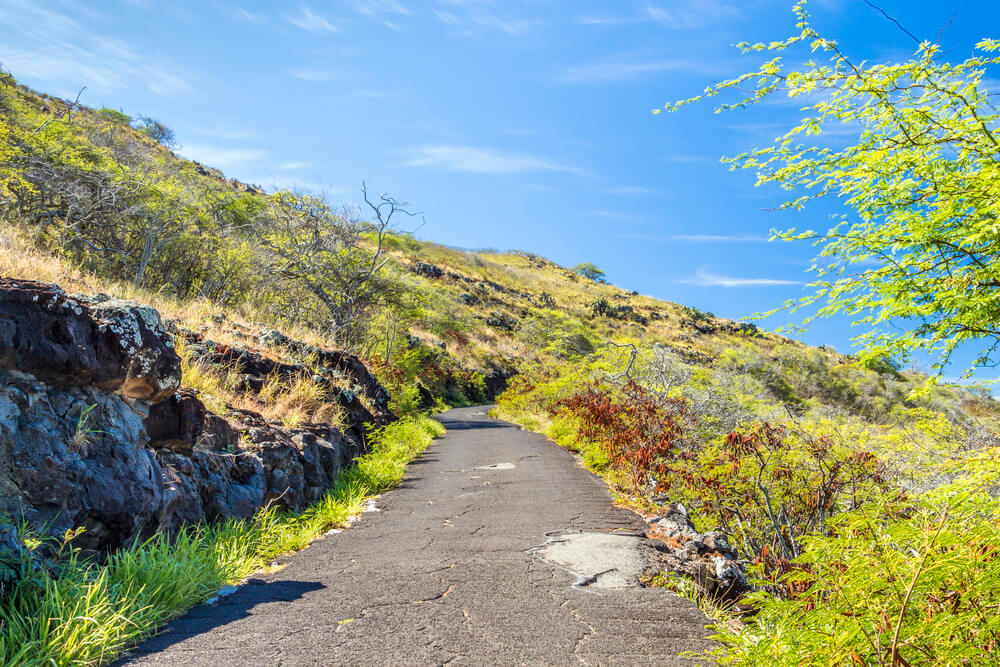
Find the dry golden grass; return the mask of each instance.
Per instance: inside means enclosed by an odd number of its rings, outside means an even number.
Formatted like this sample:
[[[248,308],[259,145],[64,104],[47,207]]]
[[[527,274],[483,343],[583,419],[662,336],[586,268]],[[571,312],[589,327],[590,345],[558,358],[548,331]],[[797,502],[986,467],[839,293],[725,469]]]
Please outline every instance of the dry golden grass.
[[[155,291],[138,288],[131,285],[103,280],[74,267],[67,261],[33,247],[15,227],[0,227],[0,276],[32,280],[56,284],[69,293],[105,293],[118,298],[134,300],[156,307],[164,317],[178,320],[188,328],[198,330],[217,342],[232,345],[245,345],[245,339],[237,335],[240,330],[253,331],[252,322],[264,320],[259,313],[245,310],[239,313],[227,312],[224,324],[218,324],[219,307],[203,299],[179,300]],[[323,422],[341,426],[344,417],[342,408],[337,404],[327,389],[308,376],[291,379],[269,379],[260,395],[240,390],[240,373],[236,367],[221,368],[213,367],[192,358],[183,339],[177,339],[176,348],[182,359],[182,385],[198,391],[201,399],[212,412],[224,414],[228,405],[257,412],[266,419],[294,426],[310,422]],[[303,327],[283,327],[285,334],[317,346],[331,347],[330,341]],[[279,358],[275,350],[264,350],[268,357]],[[243,321],[239,316],[250,315]]]
[[[242,376],[237,366],[213,366],[193,358],[190,349],[182,337],[176,340],[176,349],[182,360],[182,385],[199,391],[199,397],[212,412],[224,415],[230,407],[257,412],[268,421],[281,423],[287,427],[292,428],[308,423],[328,423],[337,427],[343,427],[345,418],[343,408],[338,404],[330,389],[306,374],[291,378],[269,377],[258,394],[242,388]]]
[[[132,284],[102,279],[88,272],[75,267],[67,260],[42,250],[33,245],[24,232],[13,226],[0,223],[0,277],[27,279],[57,284],[68,293],[96,294],[104,293],[117,298],[133,300],[153,306],[166,318],[177,320],[185,327],[198,331],[218,342],[241,346],[245,341],[234,335],[234,331],[255,329],[254,322],[278,327],[264,311],[246,306],[222,312],[219,306],[206,299],[178,299],[159,291],[136,287]],[[281,323],[280,330],[292,339],[324,348],[337,347],[333,341],[304,326]],[[225,314],[223,323],[219,324],[219,314]]]

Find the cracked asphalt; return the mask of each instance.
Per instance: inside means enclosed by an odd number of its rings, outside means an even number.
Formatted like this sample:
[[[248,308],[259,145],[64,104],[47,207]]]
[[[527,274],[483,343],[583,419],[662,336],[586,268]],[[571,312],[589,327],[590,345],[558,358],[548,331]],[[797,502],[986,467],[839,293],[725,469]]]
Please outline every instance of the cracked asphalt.
[[[449,431],[412,464],[403,485],[378,499],[379,513],[367,513],[348,530],[313,543],[276,573],[258,576],[214,606],[198,606],[140,646],[118,664],[167,665],[247,665],[646,664],[665,665],[706,663],[678,655],[709,648],[704,616],[691,604],[662,589],[593,585],[605,572],[589,576],[541,558],[542,546],[578,532],[641,536],[646,524],[633,513],[613,506],[604,483],[579,466],[572,455],[540,436],[487,416],[483,407],[450,410],[439,417]]]

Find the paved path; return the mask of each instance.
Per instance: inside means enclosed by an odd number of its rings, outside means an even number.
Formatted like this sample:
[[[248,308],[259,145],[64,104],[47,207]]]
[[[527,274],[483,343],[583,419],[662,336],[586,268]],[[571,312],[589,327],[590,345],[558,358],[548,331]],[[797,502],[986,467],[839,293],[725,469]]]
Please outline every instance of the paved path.
[[[544,560],[538,547],[548,542],[557,562],[574,563],[571,544],[562,539],[582,530],[597,559],[608,556],[605,542],[634,546],[644,524],[635,514],[613,507],[603,483],[577,464],[572,456],[541,436],[486,416],[483,407],[451,410],[439,417],[449,431],[412,464],[404,485],[378,499],[380,513],[366,513],[353,528],[314,543],[275,574],[256,578],[214,607],[198,607],[133,652],[130,664],[177,665],[244,665],[645,664],[696,664],[677,654],[706,647],[704,617],[690,604],[662,590],[620,586],[628,571],[623,555],[621,572],[586,572],[587,564],[566,567]]]

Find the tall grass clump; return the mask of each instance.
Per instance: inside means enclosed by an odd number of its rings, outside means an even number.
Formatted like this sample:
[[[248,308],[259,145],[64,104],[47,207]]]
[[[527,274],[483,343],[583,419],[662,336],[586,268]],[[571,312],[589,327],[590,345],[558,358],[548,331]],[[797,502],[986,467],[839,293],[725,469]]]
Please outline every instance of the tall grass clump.
[[[250,520],[232,519],[208,525],[192,526],[170,539],[160,535],[111,555],[102,565],[86,559],[72,548],[73,532],[58,540],[28,540],[10,581],[0,588],[0,665],[104,665],[166,622],[207,599],[224,584],[239,582],[254,572],[271,566],[276,558],[303,548],[332,528],[344,525],[349,517],[360,512],[365,500],[400,483],[407,464],[445,430],[439,423],[425,416],[404,419],[371,433],[370,451],[338,476],[334,487],[320,500],[299,514],[281,513],[274,507],[263,508]]]

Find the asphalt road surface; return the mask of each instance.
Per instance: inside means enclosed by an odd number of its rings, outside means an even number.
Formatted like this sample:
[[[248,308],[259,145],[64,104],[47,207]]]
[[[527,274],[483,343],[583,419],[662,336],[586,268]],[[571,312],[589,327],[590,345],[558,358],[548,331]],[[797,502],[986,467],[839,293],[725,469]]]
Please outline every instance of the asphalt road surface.
[[[540,436],[488,417],[483,407],[450,410],[439,417],[449,431],[411,465],[405,484],[377,499],[379,511],[366,513],[349,529],[313,543],[275,574],[258,576],[216,604],[197,607],[131,653],[120,664],[184,665],[281,665],[706,664],[679,654],[707,648],[705,619],[693,605],[668,592],[635,585],[650,547],[643,538],[644,521],[629,511],[613,507],[604,483],[579,466],[572,455]]]

